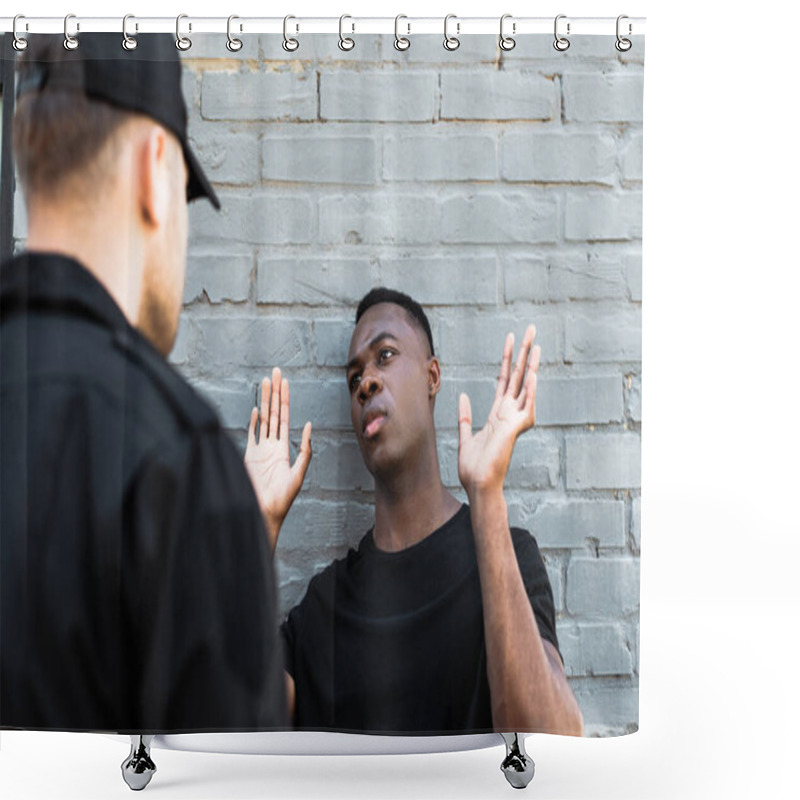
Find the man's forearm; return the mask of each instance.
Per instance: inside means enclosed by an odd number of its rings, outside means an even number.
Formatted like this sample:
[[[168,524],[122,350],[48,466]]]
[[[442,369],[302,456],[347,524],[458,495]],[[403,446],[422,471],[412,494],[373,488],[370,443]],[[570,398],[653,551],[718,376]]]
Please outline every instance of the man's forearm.
[[[582,735],[582,720],[579,708],[560,666],[552,663],[540,634],[520,572],[508,524],[506,504],[502,492],[476,492],[470,499],[471,516],[476,545],[483,604],[488,677],[492,701],[493,724],[497,731],[541,731]]]

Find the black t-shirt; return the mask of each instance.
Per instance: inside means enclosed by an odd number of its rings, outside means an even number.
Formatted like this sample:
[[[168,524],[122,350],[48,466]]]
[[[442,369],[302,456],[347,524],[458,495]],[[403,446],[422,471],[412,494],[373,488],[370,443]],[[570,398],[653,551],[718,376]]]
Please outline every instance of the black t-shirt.
[[[0,273],[0,455],[0,727],[151,732],[270,729],[288,726],[280,641],[275,623],[276,595],[272,561],[258,504],[239,452],[223,431],[213,410],[128,322],[102,285],[75,260],[58,255],[27,254],[4,265]]]
[[[402,551],[390,553],[376,549],[371,530],[345,558],[336,561],[311,580],[305,597],[290,613],[282,627],[287,667],[296,684],[295,728],[359,732],[420,734],[489,732],[493,730],[486,658],[481,589],[469,508],[465,504],[450,520],[422,541]],[[542,637],[558,648],[552,590],[535,539],[527,531],[511,528],[512,538],[524,584]]]

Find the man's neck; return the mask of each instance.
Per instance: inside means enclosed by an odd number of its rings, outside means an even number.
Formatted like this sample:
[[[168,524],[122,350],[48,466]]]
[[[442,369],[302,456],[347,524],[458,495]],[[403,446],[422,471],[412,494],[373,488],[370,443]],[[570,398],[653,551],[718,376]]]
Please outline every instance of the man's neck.
[[[375,524],[373,538],[378,549],[390,552],[400,551],[420,542],[440,527],[457,512],[462,505],[444,486],[441,480],[437,458],[434,450],[433,456],[428,458],[428,465],[403,469],[393,473],[390,480],[376,479]]]

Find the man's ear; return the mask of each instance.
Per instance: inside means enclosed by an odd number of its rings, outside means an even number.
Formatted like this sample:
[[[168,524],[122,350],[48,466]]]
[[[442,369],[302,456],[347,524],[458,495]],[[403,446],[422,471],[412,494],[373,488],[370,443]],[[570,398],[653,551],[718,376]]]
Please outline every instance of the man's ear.
[[[139,188],[140,208],[144,222],[153,227],[161,227],[167,221],[170,198],[170,180],[167,133],[160,125],[149,125],[140,140],[139,155]]]
[[[441,371],[440,364],[436,356],[431,356],[428,362],[428,383],[429,395],[432,399],[439,392],[441,385]]]

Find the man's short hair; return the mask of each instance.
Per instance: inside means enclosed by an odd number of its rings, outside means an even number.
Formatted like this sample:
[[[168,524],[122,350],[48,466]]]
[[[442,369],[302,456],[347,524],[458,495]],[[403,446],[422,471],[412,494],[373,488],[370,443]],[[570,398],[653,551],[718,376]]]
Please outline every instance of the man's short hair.
[[[119,128],[134,117],[133,113],[87,97],[84,93],[59,87],[44,87],[40,92],[22,94],[18,99],[13,124],[13,147],[21,182],[27,194],[57,194],[68,179],[78,176],[94,181],[99,179],[97,158]],[[48,42],[40,54],[50,60],[58,59],[58,44]]]
[[[431,329],[427,316],[419,303],[405,293],[385,287],[376,287],[369,291],[360,301],[356,313],[356,325],[367,310],[373,306],[382,303],[391,303],[404,308],[411,320],[425,335],[429,344],[431,357],[435,354]]]

